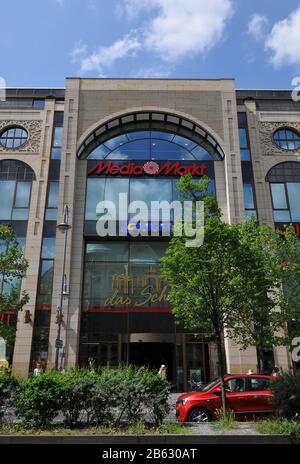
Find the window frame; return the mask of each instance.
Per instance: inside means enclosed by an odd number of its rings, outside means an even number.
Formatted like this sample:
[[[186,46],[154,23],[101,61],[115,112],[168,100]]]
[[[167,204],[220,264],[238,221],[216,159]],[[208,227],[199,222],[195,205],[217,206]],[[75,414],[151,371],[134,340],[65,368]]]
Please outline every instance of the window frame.
[[[28,142],[29,138],[29,133],[23,126],[17,125],[10,125],[12,126],[7,126],[2,129],[0,133],[0,146],[6,150],[17,150],[22,147]],[[13,146],[15,140],[24,140],[23,142],[16,146],[8,147],[9,146],[3,144],[2,142],[3,134],[4,134],[10,130],[12,130],[16,131],[17,129],[21,129],[22,131],[26,133],[26,140],[25,137],[16,137],[14,131],[14,136],[12,137],[7,137],[3,138],[7,141],[8,140],[13,140]]]
[[[271,195],[272,207],[273,215],[273,219],[275,223],[279,222],[283,222],[284,224],[284,221],[279,221],[275,220],[275,214],[273,214],[277,211],[288,212],[289,216],[289,220],[286,222],[293,222],[291,215],[290,203],[289,198],[287,187],[287,183],[290,183],[288,182],[269,182],[270,193]],[[272,185],[275,184],[279,184],[284,185],[285,196],[287,207],[288,208],[275,208],[273,198]]]
[[[297,129],[289,127],[280,127],[273,132],[272,137],[273,142],[277,147],[278,148],[284,151],[290,151],[288,152],[296,151],[300,150],[300,134],[297,130]],[[291,142],[295,142],[298,141],[299,145],[297,148],[286,148],[282,146],[282,143],[286,143],[288,146],[289,142]],[[275,137],[277,133],[278,134],[283,131],[284,131],[286,135],[286,138],[279,138],[279,136],[277,140]],[[287,134],[290,133],[295,135],[299,138],[288,138]]]
[[[243,186],[244,204],[244,208],[245,214],[246,220],[248,220],[248,216],[246,214],[248,212],[252,212],[256,217],[256,221],[258,216],[257,211],[257,203],[256,198],[255,187],[254,182],[243,182]],[[250,185],[252,189],[253,208],[246,208],[245,195],[245,185]]]
[[[28,221],[30,212],[30,208],[32,192],[32,181],[26,180],[20,180],[17,179],[13,180],[8,180],[11,181],[15,183],[14,188],[12,205],[10,214],[10,218],[4,220],[11,220],[16,221],[20,220],[24,221]],[[26,183],[30,184],[30,190],[28,202],[28,206],[26,207],[20,206],[16,206],[16,200],[18,184],[20,183]],[[13,218],[14,210],[21,210],[23,209],[27,209],[28,211],[28,216],[26,219],[22,218],[23,219],[17,219]],[[7,180],[3,180],[1,179],[0,181],[4,182],[8,181]]]

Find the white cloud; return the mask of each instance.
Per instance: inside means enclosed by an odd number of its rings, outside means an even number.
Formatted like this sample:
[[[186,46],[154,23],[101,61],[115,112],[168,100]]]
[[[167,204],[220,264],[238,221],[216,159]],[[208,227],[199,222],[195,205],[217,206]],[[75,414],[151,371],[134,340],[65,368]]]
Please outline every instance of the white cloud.
[[[89,54],[87,52],[87,47],[83,42],[79,42],[72,50],[71,55],[73,62],[79,63],[81,73],[95,72],[94,71],[98,72],[100,76],[103,76],[103,70],[110,67],[118,60],[130,56],[134,56],[137,50],[141,49],[141,44],[136,36],[132,34],[129,34],[121,39],[106,47],[101,47]]]
[[[266,49],[272,53],[271,61],[276,68],[285,65],[300,65],[300,7],[294,11],[286,18],[276,23],[273,27],[271,32],[265,41]]]
[[[73,63],[75,63],[81,60],[84,55],[86,54],[87,50],[87,45],[81,41],[79,41],[74,47],[71,52],[71,59]]]
[[[248,34],[252,36],[255,40],[259,41],[263,39],[265,37],[266,33],[265,29],[268,23],[268,18],[265,16],[257,14],[255,14],[251,16],[248,26]]]
[[[175,62],[185,57],[201,53],[202,54],[207,52],[222,38],[225,27],[233,12],[233,0],[123,0],[124,8],[127,14],[131,17],[141,12],[153,10],[156,12],[145,25],[144,41],[146,48],[159,54],[162,59],[169,62]]]

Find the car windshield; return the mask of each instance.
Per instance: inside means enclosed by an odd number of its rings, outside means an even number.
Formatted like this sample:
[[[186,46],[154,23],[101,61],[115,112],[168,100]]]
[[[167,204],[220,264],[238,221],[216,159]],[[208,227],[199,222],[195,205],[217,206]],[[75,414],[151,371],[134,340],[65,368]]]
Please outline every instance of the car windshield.
[[[201,391],[203,392],[207,392],[208,391],[216,385],[220,380],[220,378],[219,377],[215,379],[210,382],[203,387]]]

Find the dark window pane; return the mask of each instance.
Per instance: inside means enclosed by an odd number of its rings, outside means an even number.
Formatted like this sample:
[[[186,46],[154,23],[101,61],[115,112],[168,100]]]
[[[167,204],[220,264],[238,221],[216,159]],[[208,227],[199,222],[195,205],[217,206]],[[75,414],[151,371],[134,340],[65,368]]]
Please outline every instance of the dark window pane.
[[[128,243],[124,242],[125,243],[88,243],[86,250],[86,261],[99,261],[122,262],[128,260]]]
[[[41,267],[40,278],[40,282],[38,294],[38,304],[44,303],[42,304],[51,304],[52,296],[53,271],[54,267],[54,260],[42,260]]]
[[[197,146],[197,147],[193,149],[192,153],[198,161],[199,160],[212,160],[213,158],[208,152],[206,149],[200,146]]]
[[[151,159],[164,160],[193,160],[194,158],[192,154],[185,148],[174,143],[163,140],[155,139],[151,139]]]
[[[130,142],[118,147],[108,155],[107,155],[106,159],[137,159],[135,160],[149,159],[150,140],[135,140],[137,141]]]

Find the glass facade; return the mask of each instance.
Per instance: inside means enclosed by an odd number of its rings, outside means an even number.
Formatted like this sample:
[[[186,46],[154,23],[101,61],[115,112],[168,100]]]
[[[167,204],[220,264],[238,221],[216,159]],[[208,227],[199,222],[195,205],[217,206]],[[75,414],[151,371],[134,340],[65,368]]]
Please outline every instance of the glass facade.
[[[90,153],[87,159],[128,160],[126,159],[137,160],[213,160],[214,158],[204,147],[189,139],[169,132],[155,131],[138,131],[126,133],[113,138],[101,144]],[[216,154],[216,160],[219,155]]]
[[[160,242],[131,243],[125,242],[116,242],[88,243],[86,247],[83,296],[83,311],[92,312],[109,311],[116,311],[120,308],[147,308],[150,312],[153,308],[162,310],[169,307],[167,300],[167,287],[160,274],[159,260],[163,256],[168,243]]]
[[[117,209],[117,221],[119,217],[119,193],[127,193],[127,202],[121,212],[127,212],[128,204],[135,201],[143,201],[150,211],[151,201],[166,201],[170,203],[180,198],[177,188],[179,176],[173,175],[165,176],[129,175],[117,176],[101,175],[87,178],[85,218],[85,259],[83,275],[82,310],[80,344],[80,365],[87,365],[89,359],[93,359],[96,364],[111,367],[121,363],[130,363],[158,369],[163,362],[168,366],[168,377],[180,390],[190,380],[198,380],[206,381],[210,379],[209,345],[191,335],[185,337],[184,328],[176,326],[167,297],[168,287],[161,274],[160,267],[160,259],[164,254],[169,243],[158,237],[153,240],[143,239],[129,240],[123,237],[115,240],[101,240],[88,225],[96,222],[99,217],[96,212],[97,204],[101,201],[113,201]],[[204,161],[207,175],[211,178],[209,192],[215,194],[214,170],[213,163],[214,158],[205,148],[189,139],[175,133],[158,131],[135,131],[117,136],[99,145],[88,156],[88,163],[98,160],[119,162],[140,160],[142,166],[146,160],[183,162],[184,165]],[[152,227],[151,218],[148,214],[142,219]],[[172,222],[172,212],[167,221]]]

